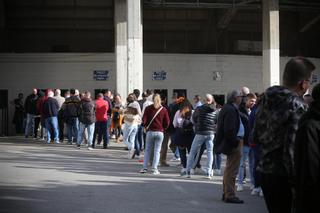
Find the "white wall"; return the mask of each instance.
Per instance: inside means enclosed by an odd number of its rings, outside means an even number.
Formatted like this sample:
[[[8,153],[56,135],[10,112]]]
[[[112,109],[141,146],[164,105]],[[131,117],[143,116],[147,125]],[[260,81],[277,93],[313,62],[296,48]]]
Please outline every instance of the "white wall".
[[[228,55],[202,55],[180,54],[144,54],[144,89],[168,89],[168,97],[171,97],[173,89],[187,89],[188,98],[192,98],[196,94],[204,95],[205,93],[224,94],[233,89],[238,89],[243,86],[248,86],[253,92],[262,92],[262,56]],[[115,89],[115,62],[113,53],[86,53],[52,54],[0,54],[0,89],[9,89],[9,101],[14,99],[20,91],[26,96],[30,93],[33,87],[40,88],[77,88],[81,91],[88,90],[93,93],[95,89],[100,89],[104,88]],[[106,81],[93,81],[93,70],[110,70],[110,78]],[[163,70],[167,72],[167,79],[163,81],[152,80],[152,75],[154,71],[159,71]],[[213,71],[222,72],[222,81],[213,81]],[[282,73],[285,63],[290,59],[287,57],[281,57],[281,71]],[[317,67],[320,67],[320,59],[310,59],[315,63]],[[10,106],[10,118],[9,123],[11,123],[14,108]]]

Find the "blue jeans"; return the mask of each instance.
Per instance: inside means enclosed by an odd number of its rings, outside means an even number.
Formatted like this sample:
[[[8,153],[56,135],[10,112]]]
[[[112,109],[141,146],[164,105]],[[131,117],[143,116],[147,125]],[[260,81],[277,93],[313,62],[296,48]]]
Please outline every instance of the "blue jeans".
[[[80,122],[79,127],[78,135],[77,140],[77,144],[80,145],[82,144],[83,140],[83,136],[85,129],[87,129],[88,137],[88,145],[91,146],[92,146],[93,136],[95,127],[95,123],[89,124],[84,124]]]
[[[159,164],[160,154],[161,147],[164,135],[163,132],[155,131],[148,131],[146,135],[146,147],[145,151],[144,160],[143,169],[147,169],[150,155],[152,147],[154,147],[154,152],[152,164],[152,168],[153,170],[157,170],[158,164]]]
[[[35,115],[31,114],[28,113],[27,116],[25,131],[25,137],[28,137],[30,134],[31,131],[32,135],[34,134],[34,121]]]
[[[196,162],[199,160],[194,158],[200,150],[202,145],[205,143],[206,144],[207,154],[207,163],[206,172],[207,174],[211,174],[213,161],[213,143],[214,135],[202,135],[196,134],[196,135],[192,143],[192,144],[189,156],[188,155],[187,166],[187,170],[188,172],[195,166],[193,166],[195,161]]]
[[[221,169],[221,165],[222,159],[221,158],[221,154],[214,154],[213,157],[214,157],[213,168],[213,169],[217,169],[220,170]]]
[[[142,125],[138,125],[137,134],[136,133],[135,144],[134,148],[135,150],[135,154],[139,156],[140,155],[141,147],[142,149],[143,133],[143,127]]]
[[[67,125],[67,129],[68,143],[77,142],[78,131],[79,123],[78,118],[68,118]]]
[[[246,162],[249,156],[250,148],[249,146],[244,145],[242,149],[242,155],[240,160],[240,164],[238,174],[238,184],[243,184],[245,170],[246,166]],[[253,180],[253,170],[251,166],[249,166],[249,170],[250,180]]]
[[[138,129],[138,125],[136,124],[129,124],[125,123],[124,125],[123,134],[123,141],[125,145],[127,145],[129,150],[135,149],[134,148],[136,136]]]
[[[55,134],[54,135],[54,140],[57,144],[59,141],[59,134],[58,125],[58,121],[57,117],[49,117],[45,119],[45,124],[47,132],[47,143],[50,143],[51,139],[51,133]]]

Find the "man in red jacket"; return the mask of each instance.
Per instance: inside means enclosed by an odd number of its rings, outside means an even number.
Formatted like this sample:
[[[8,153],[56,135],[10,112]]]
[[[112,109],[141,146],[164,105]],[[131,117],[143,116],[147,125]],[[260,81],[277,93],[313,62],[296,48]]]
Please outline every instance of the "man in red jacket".
[[[108,102],[103,99],[103,94],[101,93],[98,94],[98,98],[96,101],[96,117],[95,130],[93,142],[92,146],[94,149],[95,144],[95,140],[97,133],[98,135],[98,144],[100,144],[103,137],[103,148],[106,149],[107,149],[108,144],[107,135],[107,119],[108,121],[107,113],[109,106]]]

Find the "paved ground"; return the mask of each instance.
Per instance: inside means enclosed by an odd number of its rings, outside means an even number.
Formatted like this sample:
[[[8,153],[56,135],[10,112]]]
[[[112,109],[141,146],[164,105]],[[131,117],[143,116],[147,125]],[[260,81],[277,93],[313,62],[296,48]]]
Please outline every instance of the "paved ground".
[[[179,177],[179,168],[176,162],[172,163],[170,167],[160,169],[162,175],[156,176],[149,174],[138,174],[141,165],[135,160],[126,159],[128,153],[123,148],[122,144],[111,143],[110,149],[106,150],[100,149],[89,151],[84,147],[79,150],[69,145],[58,145],[52,144],[48,145],[31,139],[27,140],[21,137],[12,137],[8,138],[0,138],[0,212],[35,213],[62,213],[66,212],[89,213],[124,213],[128,212],[133,213],[137,212],[146,213],[181,213],[200,213],[204,212],[225,213],[233,212],[240,213],[267,213],[263,198],[250,195],[250,191],[247,186],[245,191],[237,194],[244,200],[246,204],[227,204],[221,201],[221,176],[215,176],[213,180],[206,180],[201,175],[197,175],[190,179]]]

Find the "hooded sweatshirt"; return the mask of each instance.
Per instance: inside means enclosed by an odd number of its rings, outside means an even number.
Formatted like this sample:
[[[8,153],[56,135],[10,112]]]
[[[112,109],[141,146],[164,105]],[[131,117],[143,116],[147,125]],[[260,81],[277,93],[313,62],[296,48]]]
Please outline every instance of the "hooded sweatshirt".
[[[257,108],[256,121],[254,129],[254,141],[261,146],[261,158],[257,168],[261,173],[283,176],[294,177],[293,166],[294,143],[299,120],[304,112],[307,110],[307,106],[301,98],[297,94],[282,86],[273,86],[266,90]]]

